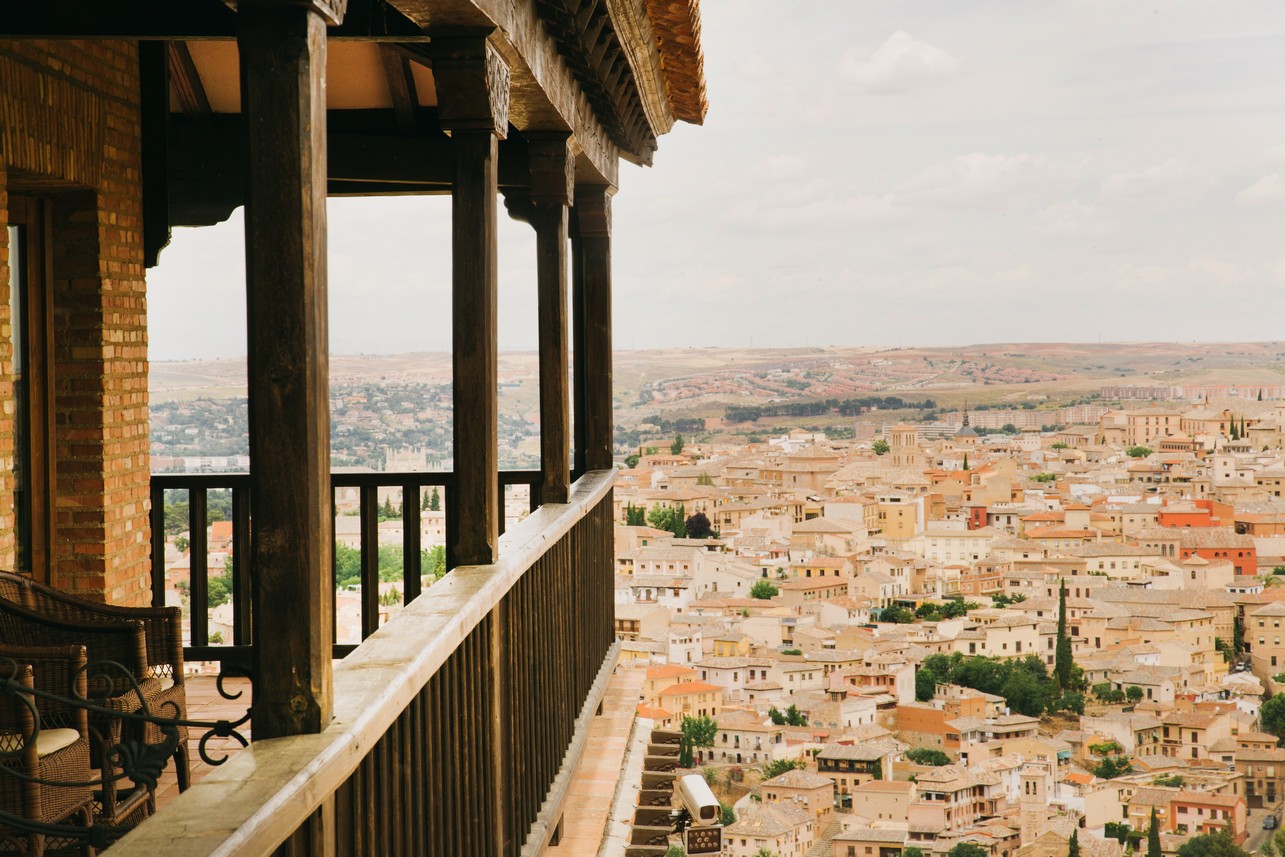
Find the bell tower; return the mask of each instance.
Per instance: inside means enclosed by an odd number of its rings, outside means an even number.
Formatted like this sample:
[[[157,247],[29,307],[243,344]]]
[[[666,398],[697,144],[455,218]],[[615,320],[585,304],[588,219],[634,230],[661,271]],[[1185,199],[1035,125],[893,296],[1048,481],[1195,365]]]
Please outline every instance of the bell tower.
[[[1025,846],[1031,844],[1041,833],[1047,817],[1048,796],[1047,791],[1048,774],[1047,763],[1037,761],[1026,764],[1021,771],[1020,822],[1020,845]]]

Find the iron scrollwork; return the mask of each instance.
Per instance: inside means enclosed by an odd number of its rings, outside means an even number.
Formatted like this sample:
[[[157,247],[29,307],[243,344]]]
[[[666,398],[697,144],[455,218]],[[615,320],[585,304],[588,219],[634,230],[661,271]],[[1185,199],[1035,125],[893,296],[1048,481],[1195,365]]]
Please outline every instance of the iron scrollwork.
[[[210,748],[211,739],[229,739],[247,748],[248,740],[241,731],[252,719],[249,707],[238,719],[201,720],[177,716],[181,711],[173,701],[164,701],[154,711],[148,692],[157,680],[152,676],[141,680],[116,661],[95,661],[79,667],[65,695],[18,682],[19,664],[12,658],[0,657],[0,700],[25,713],[31,724],[29,736],[13,730],[13,724],[0,724],[0,778],[50,788],[91,788],[102,794],[108,787],[128,780],[135,789],[146,789],[149,799],[183,739],[182,730],[198,733],[197,751],[204,764],[216,767],[228,761],[229,753]],[[22,758],[41,735],[41,707],[85,711],[89,724],[89,739],[101,752],[99,764],[89,780],[60,780],[29,775],[18,769]],[[103,849],[124,835],[142,819],[135,815],[123,823],[119,818],[105,821],[86,812],[87,824],[53,823],[28,818],[0,809],[0,843],[11,838],[4,830],[87,844]],[[224,700],[241,699],[244,691],[228,689],[224,681],[233,677],[253,680],[251,673],[243,667],[227,664],[216,678],[215,689]],[[144,741],[144,730],[150,726],[161,735],[161,740]],[[82,674],[87,693],[79,692]]]

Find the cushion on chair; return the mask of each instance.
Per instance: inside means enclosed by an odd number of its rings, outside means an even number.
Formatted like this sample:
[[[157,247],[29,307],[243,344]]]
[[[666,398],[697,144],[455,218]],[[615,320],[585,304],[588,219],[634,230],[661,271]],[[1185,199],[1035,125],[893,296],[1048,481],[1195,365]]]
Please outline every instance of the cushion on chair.
[[[38,734],[36,742],[37,755],[41,757],[50,755],[76,742],[81,735],[76,729],[68,728],[53,728],[51,729],[42,729]]]

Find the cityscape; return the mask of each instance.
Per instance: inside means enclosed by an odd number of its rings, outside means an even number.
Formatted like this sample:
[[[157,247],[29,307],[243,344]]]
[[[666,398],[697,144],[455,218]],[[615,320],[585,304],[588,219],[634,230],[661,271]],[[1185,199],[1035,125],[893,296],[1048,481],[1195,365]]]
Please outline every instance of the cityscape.
[[[0,854],[95,857],[1285,857],[1285,109],[1285,6],[1278,0],[1043,0],[124,0],[11,0],[0,4]]]
[[[1183,382],[1159,385],[1076,356],[1056,371],[1008,368],[1033,358],[1017,345],[994,347],[991,361],[955,360],[931,373],[895,369],[905,355],[844,356],[758,352],[745,370],[662,371],[617,392],[613,626],[622,650],[615,680],[637,699],[626,724],[633,741],[619,757],[618,783],[638,782],[644,763],[638,739],[654,729],[681,734],[679,771],[703,777],[720,804],[723,853],[737,857],[945,853],[957,857],[1061,857],[1072,845],[1104,857],[1142,851],[1157,836],[1161,854],[1188,854],[1212,832],[1245,851],[1274,853],[1273,823],[1284,799],[1285,650],[1278,632],[1285,599],[1285,389],[1258,365],[1260,383],[1216,384],[1197,349],[1184,358]],[[334,463],[354,472],[399,473],[450,470],[450,447],[422,430],[450,416],[450,388],[404,375],[332,388]],[[154,403],[153,463],[180,473],[243,467],[244,399],[184,385],[183,400]],[[361,640],[359,496],[336,491],[337,641]],[[378,493],[381,624],[402,610],[403,490]],[[418,496],[426,588],[445,574],[445,492],[424,488]],[[167,518],[167,598],[187,611],[190,557],[185,503],[178,496],[173,523]],[[231,553],[230,505],[210,494],[209,568],[222,569]],[[208,602],[210,643],[233,638],[229,577],[215,574]],[[536,417],[504,423],[499,448],[518,449],[540,430]],[[505,502],[510,527],[528,514],[529,492],[516,489]],[[517,397],[529,373],[512,354],[504,384]],[[1278,350],[1247,345],[1248,363],[1275,361]],[[612,810],[628,819],[632,792],[623,787]],[[348,447],[349,425],[365,428],[361,447]],[[616,360],[628,377],[631,357]]]

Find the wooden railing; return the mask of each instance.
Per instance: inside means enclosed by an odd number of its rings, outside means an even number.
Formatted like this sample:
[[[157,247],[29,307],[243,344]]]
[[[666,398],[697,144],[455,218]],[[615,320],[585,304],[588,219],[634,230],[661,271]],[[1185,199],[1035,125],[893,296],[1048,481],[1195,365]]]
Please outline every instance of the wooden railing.
[[[384,855],[428,854],[467,857],[514,857],[539,849],[551,832],[567,782],[618,651],[613,639],[613,571],[612,472],[599,470],[577,480],[568,504],[542,506],[501,538],[500,560],[493,565],[456,568],[363,642],[334,669],[335,717],[325,732],[252,743],[114,846],[112,855],[235,855],[290,854]]]
[[[249,475],[242,473],[214,474],[156,474],[151,479],[152,605],[164,606],[166,598],[165,527],[166,491],[185,490],[188,496],[190,635],[184,658],[189,661],[225,661],[248,664],[253,638],[249,544],[251,516]],[[404,603],[409,603],[421,592],[421,490],[439,488],[444,511],[447,549],[446,568],[455,567],[449,549],[457,520],[449,500],[456,477],[450,471],[398,473],[380,472],[332,473],[331,478],[332,495],[341,488],[358,489],[361,587],[361,639],[367,638],[379,625],[379,493],[383,488],[402,490],[403,562],[401,583]],[[219,645],[211,645],[209,627],[209,530],[208,497],[211,491],[231,492],[232,638]],[[531,510],[539,507],[541,475],[539,471],[500,471],[500,530],[504,528],[505,488],[517,485],[529,486]],[[335,643],[335,657],[344,657],[356,647],[350,643]]]

